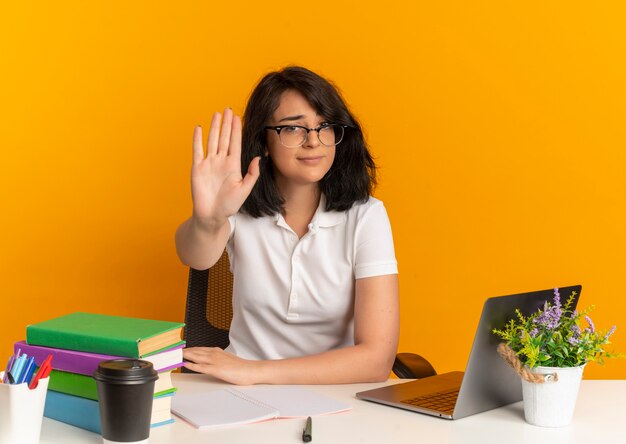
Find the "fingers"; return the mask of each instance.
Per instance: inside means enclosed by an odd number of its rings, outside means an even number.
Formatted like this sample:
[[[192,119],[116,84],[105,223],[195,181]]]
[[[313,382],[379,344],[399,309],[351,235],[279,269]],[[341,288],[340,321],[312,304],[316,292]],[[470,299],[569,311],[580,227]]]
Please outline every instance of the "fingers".
[[[249,194],[260,175],[260,169],[259,167],[260,159],[259,155],[252,160],[250,164],[246,175],[242,181],[242,185],[246,193]]]
[[[192,347],[194,348],[184,349],[183,354],[184,359],[192,362],[198,364],[209,364],[213,362],[213,358],[216,352],[220,351],[222,350],[218,348],[208,347]]]
[[[201,373],[224,381],[234,383],[226,379],[228,378],[223,377],[215,366],[212,366],[204,364],[198,364],[190,362],[185,362],[184,367],[194,372]]]
[[[232,109],[228,108],[224,111],[222,120],[221,129],[218,146],[217,153],[224,156],[228,155],[231,136],[231,130],[233,119],[233,114]]]
[[[206,157],[219,154],[223,156],[232,155],[239,160],[241,153],[241,119],[234,115],[231,107],[224,110],[223,115],[218,112],[214,113],[211,123],[207,144],[207,148]],[[198,162],[205,158],[202,144],[202,129],[197,127],[194,133],[194,162]]]
[[[184,363],[184,367],[197,372],[198,370],[199,365],[192,362],[189,362],[185,361]]]
[[[219,142],[221,115],[219,112],[215,112],[212,119],[207,145],[207,156],[217,154]]]
[[[212,367],[203,364],[199,364],[191,362],[184,362],[184,367],[194,372],[199,373],[205,374],[211,376],[212,376]]]
[[[242,130],[241,119],[237,116],[232,117],[232,130],[230,134],[230,140],[229,155],[233,156],[236,160],[241,158],[241,150]]]
[[[199,125],[194,128],[193,145],[193,153],[192,160],[193,164],[197,164],[201,162],[204,158],[204,150],[202,144],[202,129]]]
[[[251,367],[251,361],[244,360],[233,355],[219,348],[194,347],[184,351],[183,355],[186,361],[183,365],[190,370],[212,376],[230,383],[244,385],[254,384],[255,382],[253,369]]]

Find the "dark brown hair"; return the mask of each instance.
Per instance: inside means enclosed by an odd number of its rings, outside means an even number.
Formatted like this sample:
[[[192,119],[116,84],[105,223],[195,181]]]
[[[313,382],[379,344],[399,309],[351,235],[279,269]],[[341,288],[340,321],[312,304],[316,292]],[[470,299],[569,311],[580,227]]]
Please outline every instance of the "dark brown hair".
[[[261,157],[261,174],[250,195],[242,206],[241,211],[255,217],[275,214],[280,211],[284,202],[275,184],[271,159],[265,155],[267,148],[267,132],[265,128],[280,103],[281,95],[288,90],[295,90],[302,94],[319,115],[324,117],[328,122],[346,125],[344,139],[337,147],[334,161],[329,171],[319,182],[320,189],[326,198],[326,210],[344,211],[352,207],[353,203],[366,201],[376,183],[376,167],[367,147],[360,125],[351,113],[337,89],[327,80],[305,68],[296,66],[289,66],[279,71],[270,73],[264,76],[252,92],[243,117],[242,154],[242,174],[246,174],[250,162],[257,156]]]

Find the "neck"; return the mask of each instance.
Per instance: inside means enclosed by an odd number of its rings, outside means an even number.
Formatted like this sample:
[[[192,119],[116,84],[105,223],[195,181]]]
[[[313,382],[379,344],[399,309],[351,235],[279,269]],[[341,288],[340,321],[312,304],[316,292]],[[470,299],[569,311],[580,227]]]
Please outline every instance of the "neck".
[[[321,195],[321,192],[317,184],[312,184],[310,185],[289,187],[285,189],[279,189],[284,200],[283,211],[283,215],[294,215],[307,216],[310,220],[318,207]]]
[[[284,200],[282,215],[287,223],[300,238],[308,231],[307,227],[316,212],[321,196],[321,192],[317,183],[309,184],[292,185],[287,187],[282,187],[278,184],[279,191]]]

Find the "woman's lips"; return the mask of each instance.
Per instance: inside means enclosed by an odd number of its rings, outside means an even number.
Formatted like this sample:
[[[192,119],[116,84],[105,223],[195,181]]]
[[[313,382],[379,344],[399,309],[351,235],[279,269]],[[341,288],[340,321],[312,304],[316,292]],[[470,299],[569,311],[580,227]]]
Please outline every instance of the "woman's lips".
[[[323,158],[323,156],[317,156],[313,157],[302,157],[298,158],[298,160],[305,163],[306,164],[315,164],[320,162]]]

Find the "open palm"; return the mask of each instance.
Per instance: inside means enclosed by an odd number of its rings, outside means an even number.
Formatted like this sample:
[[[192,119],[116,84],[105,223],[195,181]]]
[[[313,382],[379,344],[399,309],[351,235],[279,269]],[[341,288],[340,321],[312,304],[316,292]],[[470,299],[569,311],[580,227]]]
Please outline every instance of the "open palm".
[[[207,143],[206,157],[204,153],[202,131],[201,127],[195,127],[193,146],[193,161],[191,178],[192,184],[192,194],[195,217],[204,222],[216,226],[222,225],[228,217],[236,213],[250,193],[259,176],[259,157],[255,158],[250,164],[247,174],[243,178],[241,172],[241,121],[238,116],[234,116],[232,110],[226,109],[222,117],[219,113],[214,113]]]

